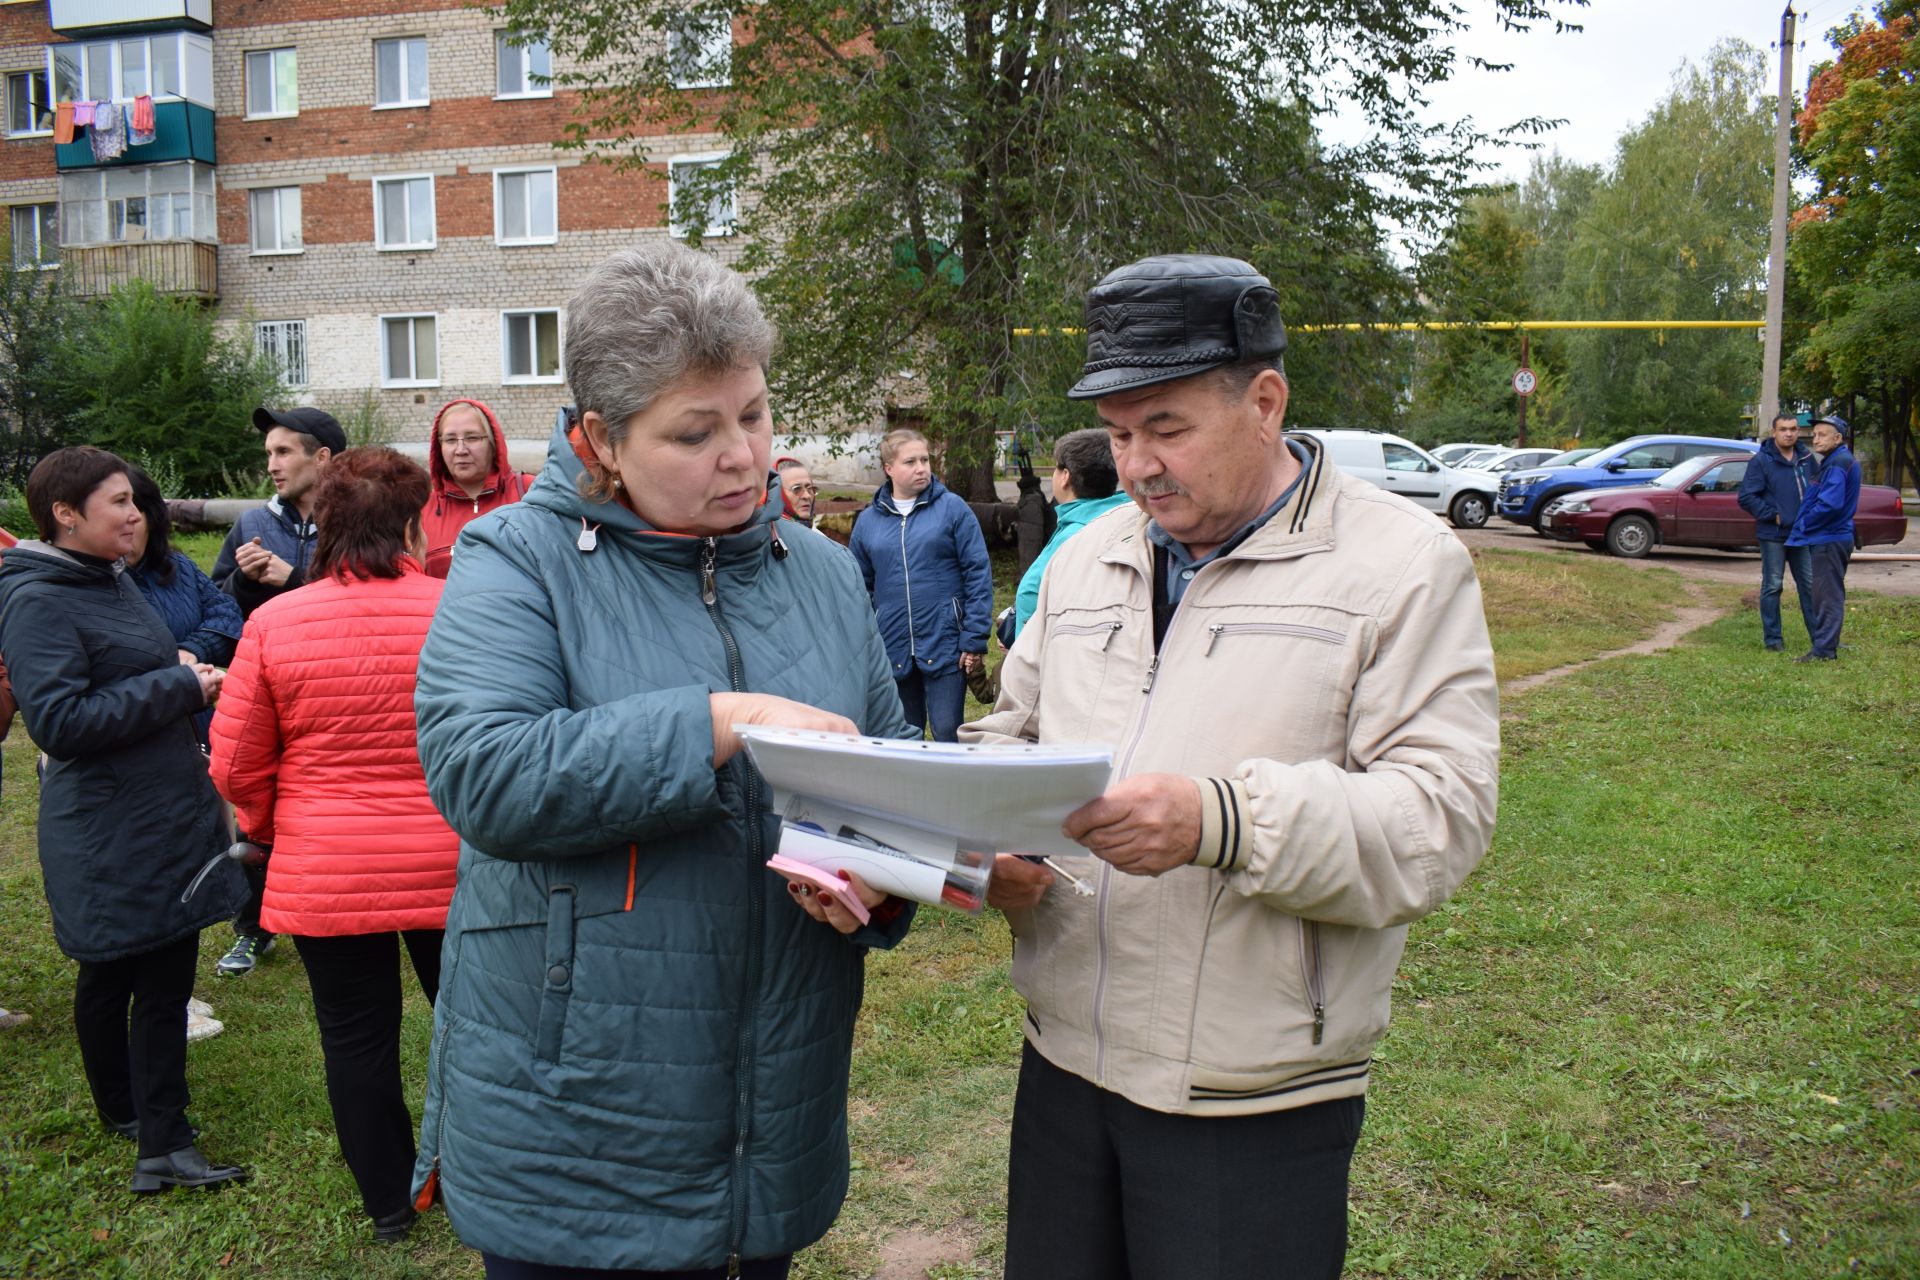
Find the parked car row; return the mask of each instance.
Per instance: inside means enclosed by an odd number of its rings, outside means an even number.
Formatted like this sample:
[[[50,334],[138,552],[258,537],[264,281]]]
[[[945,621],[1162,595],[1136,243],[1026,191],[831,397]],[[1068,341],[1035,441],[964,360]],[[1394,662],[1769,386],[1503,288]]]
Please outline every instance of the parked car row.
[[[1750,455],[1758,448],[1753,442],[1684,435],[1649,435],[1633,437],[1601,449],[1571,465],[1510,472],[1501,477],[1496,504],[1501,518],[1541,530],[1541,516],[1550,503],[1579,491],[1645,484],[1680,463],[1702,457],[1738,452]]]
[[[1631,559],[1643,557],[1659,545],[1751,550],[1756,546],[1754,518],[1738,506],[1738,492],[1753,455],[1753,446],[1736,447],[1687,459],[1645,483],[1572,492],[1550,500],[1541,513],[1540,528],[1545,534]],[[1906,537],[1907,521],[1899,492],[1886,486],[1862,485],[1855,521],[1857,546],[1897,544]]]

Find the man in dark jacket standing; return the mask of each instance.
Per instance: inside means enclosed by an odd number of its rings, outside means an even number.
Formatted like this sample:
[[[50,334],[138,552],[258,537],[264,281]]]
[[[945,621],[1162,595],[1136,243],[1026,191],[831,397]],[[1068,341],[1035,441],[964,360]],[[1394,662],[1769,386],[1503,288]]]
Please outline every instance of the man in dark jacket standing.
[[[1861,481],[1860,469],[1847,444],[1851,429],[1844,419],[1829,416],[1814,423],[1813,451],[1822,459],[1815,484],[1809,488],[1787,542],[1788,546],[1809,549],[1815,621],[1811,649],[1795,661],[1799,663],[1837,659],[1845,607],[1845,576],[1855,543],[1854,517],[1858,504]]]
[[[872,599],[908,723],[919,729],[930,722],[934,741],[953,742],[963,714],[967,676],[984,669],[993,598],[990,564],[981,527],[970,506],[933,477],[928,442],[918,431],[902,428],[888,433],[881,442],[881,461],[888,478],[855,525],[850,544]]]
[[[303,585],[318,533],[310,515],[319,479],[330,459],[348,447],[344,432],[331,415],[315,407],[278,411],[262,407],[255,410],[252,424],[263,433],[268,471],[277,493],[264,507],[244,513],[228,533],[211,576],[215,585],[235,599],[244,618],[268,600]],[[274,947],[274,935],[260,929],[259,915],[265,883],[265,866],[246,866],[249,895],[234,923],[236,942],[217,964],[216,971],[223,976],[244,976]]]
[[[1741,508],[1754,517],[1762,561],[1762,580],[1759,603],[1765,649],[1780,652],[1785,646],[1779,605],[1786,571],[1791,570],[1804,622],[1810,639],[1815,631],[1809,550],[1804,547],[1788,547],[1787,539],[1794,526],[1806,491],[1812,487],[1818,466],[1812,450],[1799,443],[1799,423],[1796,415],[1780,414],[1773,423],[1771,446],[1763,445],[1745,471],[1738,498]]]

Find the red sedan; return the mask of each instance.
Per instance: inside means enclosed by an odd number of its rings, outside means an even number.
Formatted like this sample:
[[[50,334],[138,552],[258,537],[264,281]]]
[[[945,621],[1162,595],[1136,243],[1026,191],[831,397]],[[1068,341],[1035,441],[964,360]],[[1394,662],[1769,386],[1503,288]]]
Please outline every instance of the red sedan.
[[[1550,503],[1541,517],[1541,530],[1565,541],[1583,540],[1589,547],[1627,558],[1645,557],[1657,545],[1750,549],[1756,546],[1754,519],[1738,506],[1738,490],[1752,454],[1730,453],[1693,459],[1676,466],[1646,485],[1571,493]],[[1886,486],[1862,485],[1855,520],[1857,542],[1860,546],[1899,543],[1907,536],[1907,522],[1899,492]]]

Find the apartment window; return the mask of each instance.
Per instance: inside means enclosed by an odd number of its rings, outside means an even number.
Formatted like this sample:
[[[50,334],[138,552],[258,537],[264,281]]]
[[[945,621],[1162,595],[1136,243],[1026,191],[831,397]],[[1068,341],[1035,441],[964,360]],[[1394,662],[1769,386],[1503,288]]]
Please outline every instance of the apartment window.
[[[255,325],[256,348],[260,353],[273,359],[281,382],[291,388],[304,387],[308,382],[306,329],[305,320],[264,321]]]
[[[705,237],[732,235],[737,214],[735,193],[731,182],[723,182],[714,176],[725,154],[713,155],[674,157],[669,164],[669,192],[670,232],[677,237],[687,235],[697,223]]]
[[[503,311],[503,383],[557,383],[563,380],[560,357],[560,319],[558,310]]]
[[[10,229],[13,262],[16,268],[53,267],[59,264],[58,231],[58,205],[48,204],[16,206],[10,210]]]
[[[257,189],[250,192],[251,234],[252,253],[261,254],[297,253],[303,250],[300,188],[295,186]]]
[[[214,170],[209,166],[193,162],[70,172],[60,175],[61,244],[78,245],[167,239],[217,240]]]
[[[672,20],[667,30],[669,74],[675,87],[686,89],[724,86],[730,83],[733,44],[731,14],[722,13],[685,13]]]
[[[549,44],[544,37],[514,37],[509,31],[496,32],[497,76],[497,95],[502,98],[551,96],[551,56]]]
[[[410,175],[374,180],[374,188],[377,247],[383,250],[430,249],[435,245],[434,187],[431,175]]]
[[[437,385],[439,381],[437,361],[437,323],[434,315],[381,316],[383,386]]]
[[[425,37],[403,38],[374,41],[376,64],[376,107],[425,105],[428,101],[427,47]]]
[[[297,61],[295,48],[250,51],[245,55],[246,115],[252,118],[297,115]]]
[[[212,106],[212,62],[210,37],[193,33],[173,32],[147,36],[49,46],[48,63],[54,101],[111,100],[124,102],[145,94],[158,98],[179,97]]]
[[[552,244],[557,238],[556,171],[552,168],[497,171],[495,188],[496,238],[500,244]]]
[[[7,114],[7,131],[10,136],[18,137],[49,133],[53,123],[53,113],[48,91],[48,73],[43,70],[10,73],[6,80]]]

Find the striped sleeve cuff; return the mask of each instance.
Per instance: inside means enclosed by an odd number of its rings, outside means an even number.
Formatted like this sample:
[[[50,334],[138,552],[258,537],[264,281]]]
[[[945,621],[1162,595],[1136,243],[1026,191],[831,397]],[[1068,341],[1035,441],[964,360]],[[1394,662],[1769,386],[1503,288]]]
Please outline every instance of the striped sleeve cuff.
[[[1246,819],[1249,812],[1248,798],[1244,785],[1235,779],[1208,777],[1195,778],[1200,794],[1202,813],[1202,830],[1194,865],[1226,871],[1238,870],[1246,865],[1251,853],[1251,837]]]

